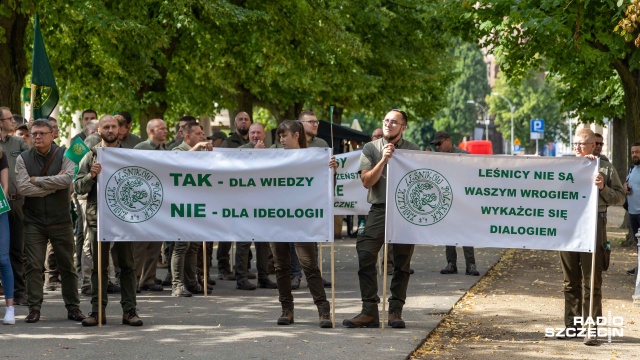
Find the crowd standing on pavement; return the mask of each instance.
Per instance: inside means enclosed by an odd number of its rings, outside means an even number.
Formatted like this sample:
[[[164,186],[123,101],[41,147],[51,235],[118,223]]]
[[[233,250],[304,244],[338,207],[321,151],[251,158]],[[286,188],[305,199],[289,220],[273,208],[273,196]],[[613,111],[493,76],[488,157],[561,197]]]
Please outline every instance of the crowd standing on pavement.
[[[71,140],[81,139],[90,149],[77,166],[64,155],[65,148],[56,144],[59,128],[55,118],[31,120],[27,123],[8,108],[0,107],[0,184],[11,210],[0,214],[0,266],[6,306],[3,324],[15,324],[15,305],[28,306],[27,323],[39,322],[44,290],[56,290],[60,288],[69,319],[90,327],[106,323],[107,293],[121,293],[122,324],[139,327],[144,324],[137,312],[136,294],[142,291],[164,291],[164,286],[171,286],[171,295],[177,297],[190,297],[196,294],[211,294],[216,281],[209,275],[213,244],[181,242],[102,242],[98,269],[97,212],[97,183],[102,170],[96,155],[99,147],[114,147],[160,151],[211,151],[213,147],[264,149],[266,133],[263,125],[253,122],[247,112],[239,112],[234,119],[235,131],[229,135],[218,131],[207,137],[196,118],[188,115],[179,119],[174,140],[167,142],[167,126],[161,118],[148,121],[146,141],[131,133],[133,119],[127,111],[99,118],[94,110],[86,109],[81,116],[83,130]],[[277,289],[283,311],[276,324],[289,325],[294,323],[294,302],[292,290],[299,289],[303,271],[319,315],[319,325],[323,328],[333,327],[325,289],[332,284],[323,278],[318,265],[318,243],[254,243],[257,274],[251,271],[251,242],[237,242],[233,272],[230,261],[231,243],[221,242],[216,252],[218,280],[236,281],[236,289],[252,291],[258,288]],[[345,327],[380,327],[379,302],[376,263],[384,241],[386,186],[386,165],[396,149],[420,150],[418,146],[402,137],[409,123],[406,112],[393,108],[362,149],[359,169],[371,208],[358,232],[356,247],[359,267],[358,275],[363,310],[354,317],[343,321]],[[600,160],[599,175],[593,180],[599,191],[596,259],[593,316],[602,316],[602,272],[607,269],[606,206],[622,204],[626,197],[633,234],[640,226],[640,188],[640,141],[631,145],[632,166],[623,186],[608,159],[602,153],[603,137],[585,128],[576,133],[574,149],[577,156]],[[575,329],[574,317],[588,317],[590,307],[591,253],[559,252],[564,276],[565,316],[566,329]],[[391,269],[391,295],[389,302],[388,325],[393,328],[405,328],[402,312],[412,269],[410,265],[414,244],[391,244],[387,255]],[[271,148],[296,149],[308,147],[329,147],[325,141],[317,137],[319,121],[313,111],[303,111],[297,120],[281,122],[276,131],[278,141]],[[437,152],[467,153],[454,145],[447,131],[437,131],[431,143]],[[473,247],[463,247],[467,275],[478,276]],[[454,246],[447,246],[445,274],[457,274],[457,254]],[[169,266],[167,278],[161,280],[156,277],[158,262],[162,257]],[[79,294],[91,297],[91,310],[86,317],[80,309]],[[596,344],[596,336],[586,336],[585,345]],[[98,297],[98,277],[104,285]],[[330,165],[335,172],[336,164],[333,156]],[[276,283],[269,279],[269,274],[276,274]]]

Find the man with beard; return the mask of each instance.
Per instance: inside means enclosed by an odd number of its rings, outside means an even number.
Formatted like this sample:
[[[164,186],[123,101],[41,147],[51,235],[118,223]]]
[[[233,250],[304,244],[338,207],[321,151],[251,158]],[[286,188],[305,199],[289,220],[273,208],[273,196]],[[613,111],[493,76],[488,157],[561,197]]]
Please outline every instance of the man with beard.
[[[406,129],[408,119],[405,111],[394,109],[387,114],[382,122],[383,126],[383,138],[365,144],[360,159],[360,165],[361,179],[364,187],[368,189],[368,202],[372,204],[368,215],[363,233],[358,235],[356,246],[359,263],[359,269],[358,273],[362,303],[362,312],[351,319],[344,319],[343,325],[350,328],[379,328],[379,319],[378,304],[380,300],[378,294],[378,283],[376,265],[379,251],[384,243],[386,207],[386,183],[387,163],[394,153],[395,149],[419,150],[419,146],[403,139],[402,135]],[[414,248],[414,244],[389,244],[393,247],[394,269],[390,290],[388,325],[394,328],[405,328],[405,323],[401,316],[402,310],[406,299],[406,295],[410,274],[410,262]]]
[[[249,128],[252,122],[247,112],[239,112],[235,118],[234,125],[237,130],[226,138],[222,143],[220,147],[223,148],[237,148],[248,143]],[[231,281],[236,280],[236,278],[231,271],[230,262],[230,252],[232,244],[231,242],[219,242],[216,256],[218,264],[218,278],[221,280],[227,280]],[[255,275],[251,277],[255,279]]]
[[[237,242],[235,261],[235,275],[237,283],[236,289],[245,290],[255,290],[257,286],[248,281],[249,272],[248,267],[251,242]],[[277,289],[277,284],[272,281],[268,278],[268,264],[271,251],[269,243],[265,242],[255,242],[254,246],[256,250],[256,266],[258,274],[258,284],[259,288]],[[266,135],[263,124],[257,123],[253,123],[249,128],[249,143],[241,146],[239,148],[265,149],[264,140]]]
[[[118,134],[119,126],[117,117],[123,119],[120,115],[115,116],[105,115],[99,121],[98,127],[102,142],[98,144],[85,155],[80,163],[74,186],[75,192],[79,194],[87,194],[87,201],[85,217],[88,228],[87,236],[91,244],[93,263],[91,274],[92,309],[88,317],[82,321],[82,326],[96,326],[100,322],[106,325],[106,316],[104,312],[108,302],[107,290],[105,285],[107,284],[110,246],[110,242],[103,242],[98,254],[97,224],[97,178],[101,172],[101,164],[97,162],[97,147],[121,147],[118,140]],[[123,314],[122,323],[132,326],[140,326],[144,323],[138,316],[136,310],[136,277],[132,242],[115,242],[112,247],[117,254],[120,269],[121,299]],[[98,304],[98,276],[102,276],[102,303]],[[99,305],[102,309],[102,320],[98,318]],[[101,256],[101,267],[98,269],[98,256]]]
[[[631,159],[634,166],[629,171],[624,187],[626,191],[626,195],[631,231],[635,235],[640,227],[640,141],[637,141],[631,144]],[[635,275],[637,271],[637,267],[626,272],[631,275]],[[637,246],[637,239],[634,235],[635,242]]]

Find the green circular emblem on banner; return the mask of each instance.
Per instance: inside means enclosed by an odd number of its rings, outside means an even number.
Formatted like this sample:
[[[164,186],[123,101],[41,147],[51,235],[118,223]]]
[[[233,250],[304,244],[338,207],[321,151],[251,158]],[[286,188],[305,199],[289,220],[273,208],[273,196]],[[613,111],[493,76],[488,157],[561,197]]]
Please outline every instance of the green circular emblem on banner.
[[[451,207],[453,196],[450,185],[444,176],[438,172],[430,169],[417,169],[408,173],[402,178],[397,187],[395,193],[395,201],[397,209],[404,219],[413,224],[421,226],[428,226],[436,223],[443,219],[447,214]]]
[[[136,166],[122,168],[116,171],[109,179],[105,188],[105,194],[108,206],[111,212],[118,218],[126,222],[135,223],[143,222],[154,216],[159,210],[162,204],[163,198],[163,190],[161,182],[156,175],[147,169]]]
[[[84,147],[83,146],[79,144],[76,144],[72,146],[72,150],[74,154],[78,155],[82,155],[84,151]]]
[[[33,105],[35,109],[40,109],[47,101],[51,95],[53,90],[51,87],[45,86],[33,85],[31,85],[36,87],[35,91],[34,104],[35,105]]]

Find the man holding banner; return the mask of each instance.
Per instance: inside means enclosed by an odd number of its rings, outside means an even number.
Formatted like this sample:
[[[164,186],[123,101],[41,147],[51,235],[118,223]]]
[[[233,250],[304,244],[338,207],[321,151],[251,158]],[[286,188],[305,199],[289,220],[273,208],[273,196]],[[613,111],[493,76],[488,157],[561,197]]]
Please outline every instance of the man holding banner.
[[[383,121],[383,138],[367,143],[363,148],[360,160],[361,179],[364,187],[368,189],[368,201],[371,205],[363,233],[358,235],[356,246],[359,263],[359,269],[358,273],[362,300],[362,312],[351,319],[344,319],[343,325],[350,328],[376,328],[380,326],[378,307],[379,302],[376,264],[379,252],[385,240],[386,195],[387,163],[393,155],[395,149],[420,150],[418,145],[402,139],[402,135],[406,129],[408,119],[405,111],[394,109],[388,113]],[[400,315],[405,302],[410,273],[410,262],[415,244],[393,244],[394,268],[393,277],[391,283],[391,296],[389,300],[389,325],[394,328],[405,328],[405,323]]]
[[[606,238],[607,206],[612,205],[621,205],[625,198],[625,192],[615,169],[609,162],[601,161],[598,174],[595,179],[595,184],[599,191],[595,254],[595,262],[592,258],[592,253],[567,251],[560,252],[561,264],[564,277],[564,296],[565,300],[564,321],[566,329],[576,329],[577,325],[584,327],[589,315],[594,319],[602,316],[602,271],[608,267],[608,261],[606,251]],[[577,131],[574,140],[574,151],[577,157],[587,157],[595,161],[596,157],[593,154],[596,139],[594,133],[590,129],[584,128]],[[585,345],[597,345],[597,335],[591,332],[584,339]],[[577,337],[576,331],[565,332],[564,337]],[[593,290],[593,301],[592,312],[590,312],[590,294]],[[576,318],[581,319],[580,323],[576,323]],[[591,265],[595,263],[595,270]]]
[[[74,189],[77,194],[87,195],[86,216],[85,220],[87,224],[87,240],[91,242],[91,249],[93,266],[91,273],[92,309],[88,317],[82,321],[82,326],[96,326],[100,322],[98,314],[99,306],[104,310],[108,303],[107,290],[108,270],[109,262],[110,242],[103,242],[99,252],[97,233],[97,176],[101,173],[102,167],[97,161],[97,147],[121,147],[118,141],[118,133],[119,125],[115,116],[105,115],[99,121],[99,132],[103,140],[84,156],[79,165],[78,173],[74,182]],[[115,242],[113,246],[117,256],[120,269],[121,293],[121,302],[123,309],[123,323],[132,326],[140,326],[144,324],[138,316],[136,310],[136,277],[133,253],[133,242]],[[102,277],[103,288],[99,288],[98,276]],[[101,323],[106,325],[106,318],[103,310]],[[99,304],[98,290],[102,293],[101,299],[103,304]],[[100,269],[98,265],[98,256],[101,256]]]

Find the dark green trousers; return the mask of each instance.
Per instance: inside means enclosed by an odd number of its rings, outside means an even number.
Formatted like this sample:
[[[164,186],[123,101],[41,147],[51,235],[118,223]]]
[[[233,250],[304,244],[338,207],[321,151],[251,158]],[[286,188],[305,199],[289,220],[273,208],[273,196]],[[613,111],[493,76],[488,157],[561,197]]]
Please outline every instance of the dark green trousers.
[[[173,253],[171,259],[172,283],[173,287],[176,288],[180,286],[194,287],[198,284],[196,275],[197,263],[197,258],[199,250],[202,246],[202,242],[196,242],[180,241],[174,243]]]
[[[236,246],[235,265],[234,263],[236,280],[239,283],[247,278],[248,274],[249,255],[252,242],[237,242]],[[256,266],[258,274],[258,279],[264,279],[268,278],[268,260],[271,253],[269,243],[263,242],[255,242],[254,246],[256,250]]]
[[[592,254],[584,252],[568,252],[564,251],[560,253],[561,264],[564,277],[564,284],[563,289],[565,301],[564,322],[566,327],[575,327],[574,322],[574,317],[583,317],[585,320],[589,315],[592,263]],[[594,282],[594,294],[593,315],[594,319],[599,316],[602,316],[602,292],[601,292],[604,255],[603,249],[606,243],[606,218],[599,216],[597,221],[596,262]]]
[[[381,301],[378,295],[378,282],[376,265],[379,251],[384,244],[385,226],[385,204],[374,204],[370,209],[363,234],[358,235],[356,246],[359,263],[358,275],[362,300],[362,312],[371,316],[379,316],[377,304]],[[390,287],[391,295],[389,299],[389,313],[401,313],[405,303],[410,273],[410,263],[415,245],[411,244],[388,244],[392,247],[394,263],[393,275]]]
[[[474,247],[463,246],[463,251],[467,268],[470,265],[475,264]],[[450,263],[457,267],[457,254],[455,246],[446,246],[446,255],[447,263]]]
[[[47,242],[50,241],[55,254],[62,284],[62,295],[67,311],[79,308],[78,285],[78,277],[74,264],[74,242],[73,227],[70,219],[69,222],[51,225],[43,225],[32,223],[24,223],[24,230],[25,252],[27,261],[26,266],[26,275],[29,309],[40,310],[43,299],[43,273]]]
[[[136,299],[136,291],[137,283],[134,256],[134,243],[130,242],[114,242],[113,248],[117,255],[120,272],[121,300],[121,305],[124,313],[135,309],[137,304]],[[91,300],[92,312],[98,312],[98,280],[99,272],[102,277],[102,309],[106,308],[108,301],[107,291],[108,279],[108,271],[111,242],[102,242],[101,247],[101,269],[98,268],[98,244],[95,227],[89,226],[87,235],[90,236],[92,257],[93,264],[91,274],[92,298]]]
[[[318,266],[317,257],[316,243],[311,242],[309,243],[294,243],[296,252],[307,281],[311,295],[320,313],[330,312],[330,304],[327,299],[321,274]],[[279,296],[279,300],[283,309],[293,310],[294,306],[291,284],[291,272],[290,268],[291,260],[289,242],[270,243],[274,259]]]

